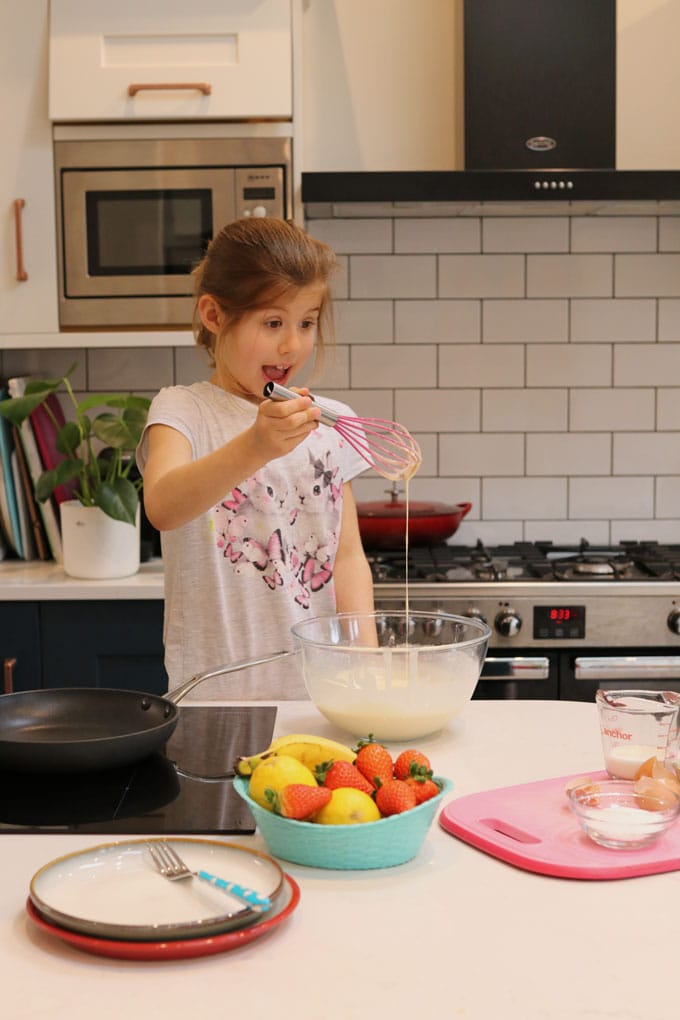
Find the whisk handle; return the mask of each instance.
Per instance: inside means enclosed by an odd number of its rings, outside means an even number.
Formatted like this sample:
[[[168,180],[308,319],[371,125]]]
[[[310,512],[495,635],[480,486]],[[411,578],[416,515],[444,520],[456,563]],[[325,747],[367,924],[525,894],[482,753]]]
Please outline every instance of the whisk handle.
[[[299,394],[270,380],[265,386],[263,392],[265,397],[276,400],[285,400],[297,398]],[[337,413],[317,401],[315,397],[310,394],[311,398],[323,412],[319,420],[324,424],[331,427],[336,426],[339,416]]]

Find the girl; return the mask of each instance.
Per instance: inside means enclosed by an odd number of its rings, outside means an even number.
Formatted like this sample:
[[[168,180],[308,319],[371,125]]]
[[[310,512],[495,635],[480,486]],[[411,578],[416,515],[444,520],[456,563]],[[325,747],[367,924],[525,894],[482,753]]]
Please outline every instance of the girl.
[[[213,240],[195,273],[194,333],[198,345],[207,351],[213,371],[210,381],[162,389],[153,401],[138,452],[147,517],[160,530],[165,574],[164,658],[171,689],[196,674],[228,663],[294,647],[290,627],[304,617],[373,609],[371,573],[361,545],[351,480],[368,466],[333,428],[318,424],[320,412],[304,387],[297,399],[276,402],[263,397],[263,388],[270,379],[288,386],[315,352],[318,365],[331,324],[330,277],[337,264],[332,250],[290,222],[264,218],[230,222]],[[282,699],[306,696],[296,657],[224,678],[228,693]],[[342,414],[353,413],[344,404],[324,400]]]

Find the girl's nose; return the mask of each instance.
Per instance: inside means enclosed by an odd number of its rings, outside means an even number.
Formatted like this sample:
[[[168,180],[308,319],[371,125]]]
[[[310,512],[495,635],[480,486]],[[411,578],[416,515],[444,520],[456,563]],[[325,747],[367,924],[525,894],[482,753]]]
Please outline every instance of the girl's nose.
[[[294,353],[300,349],[301,345],[301,341],[296,329],[292,328],[292,329],[287,330],[281,335],[278,347],[279,352],[282,354],[287,354]]]

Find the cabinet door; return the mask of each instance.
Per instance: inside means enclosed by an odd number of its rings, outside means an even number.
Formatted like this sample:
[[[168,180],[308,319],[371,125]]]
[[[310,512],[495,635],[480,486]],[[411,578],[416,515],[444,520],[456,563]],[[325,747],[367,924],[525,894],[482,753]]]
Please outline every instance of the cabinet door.
[[[277,117],[290,119],[292,113],[291,0],[204,0],[193,6],[184,0],[119,0],[114,5],[106,0],[62,0],[51,5],[50,60],[50,115],[53,120],[142,120]]]
[[[131,601],[100,601],[88,603],[80,601],[45,602],[41,604],[41,625],[44,672],[43,685],[48,688],[71,686],[84,687],[115,688],[161,694],[166,692],[168,684],[163,662],[162,623],[163,600]]]
[[[39,603],[27,602],[1,602],[0,607],[0,665],[4,670],[7,663],[12,679],[12,690],[17,691],[38,689],[42,686],[41,669],[41,657],[39,631]]]
[[[47,112],[47,52],[48,0],[27,0],[22,4],[0,3],[0,109],[2,113],[2,157],[0,161],[0,202],[2,206],[3,242],[0,246],[0,333],[58,332],[54,185],[51,129]]]

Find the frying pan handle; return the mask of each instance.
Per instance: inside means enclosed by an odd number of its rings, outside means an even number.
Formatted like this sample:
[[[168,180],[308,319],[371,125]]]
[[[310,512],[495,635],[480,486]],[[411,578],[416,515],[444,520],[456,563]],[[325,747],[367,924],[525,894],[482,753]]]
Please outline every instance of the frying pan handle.
[[[255,659],[243,660],[221,666],[209,671],[196,675],[182,685],[172,690],[165,696],[167,700],[177,704],[198,685],[206,680],[242,670],[246,668],[260,665],[298,654],[297,650],[292,651],[281,651]]]
[[[3,666],[4,694],[13,694],[13,671],[16,664],[16,658],[5,658]]]

